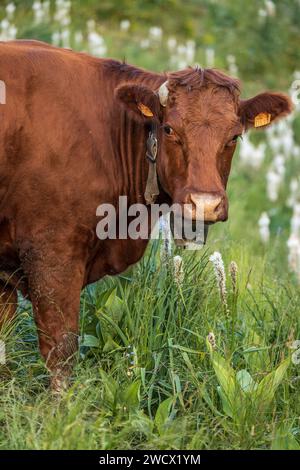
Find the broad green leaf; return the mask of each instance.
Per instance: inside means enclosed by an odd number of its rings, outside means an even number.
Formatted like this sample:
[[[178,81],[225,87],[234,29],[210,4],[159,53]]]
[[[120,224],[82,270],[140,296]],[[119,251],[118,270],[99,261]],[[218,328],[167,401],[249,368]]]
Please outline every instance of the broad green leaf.
[[[112,339],[116,334],[123,338],[122,332],[119,326],[124,312],[123,305],[124,307],[124,302],[117,294],[117,288],[116,287],[109,289],[102,294],[101,301],[97,304],[101,307],[97,309],[96,314],[100,321],[101,325],[101,335],[103,338],[103,342],[106,343],[111,335]]]
[[[127,409],[131,410],[139,407],[140,399],[140,389],[141,383],[140,381],[136,381],[129,385],[122,393],[122,401],[124,405]]]
[[[236,378],[243,392],[250,393],[257,389],[257,384],[247,370],[243,369],[239,371],[238,371],[236,375]]]
[[[97,295],[96,301],[97,300],[96,304],[98,309],[101,308],[105,307],[107,303],[109,298],[116,288],[114,287],[106,290]]]
[[[270,358],[268,348],[265,343],[264,338],[256,333],[252,328],[248,328],[246,337],[244,341],[247,346],[244,350],[243,353],[248,366],[252,372],[257,372],[270,367]]]
[[[125,335],[119,326],[113,321],[109,315],[107,315],[102,311],[98,311],[97,313],[99,316],[99,318],[103,318],[113,329],[112,331],[115,331],[119,336],[122,340],[125,346],[128,346],[128,341]]]
[[[108,352],[121,348],[121,346],[115,342],[111,336],[109,334],[108,336],[106,342],[103,348],[103,352]]]
[[[202,397],[207,404],[213,412],[215,414],[218,416],[222,416],[222,415],[218,410],[214,404],[208,393],[206,388],[204,384],[200,387],[200,392]],[[219,386],[218,388],[220,388]]]
[[[265,377],[261,381],[258,385],[255,394],[255,398],[260,401],[264,402],[266,405],[271,403],[274,397],[277,387],[279,386],[283,379],[290,364],[290,358],[288,358],[281,362],[281,364],[275,370],[271,372]]]
[[[218,386],[217,389],[222,402],[223,412],[228,416],[232,418],[233,418],[234,414],[231,403],[229,401],[227,397],[220,386]]]
[[[154,421],[160,435],[162,435],[164,430],[164,428],[169,418],[171,410],[172,405],[174,401],[174,397],[171,397],[161,402],[156,412],[155,418]]]
[[[116,381],[109,375],[103,370],[101,368],[100,372],[101,378],[103,382],[105,393],[105,398],[107,402],[110,406],[112,408],[114,408],[115,403],[118,390],[118,385]]]
[[[212,350],[210,343],[207,341],[208,348],[210,352],[212,364],[216,375],[223,392],[229,402],[231,408],[232,408],[237,396],[241,393],[241,391],[235,377],[235,373],[234,369],[230,366],[229,362],[224,359],[220,354]]]
[[[100,342],[98,338],[92,335],[86,334],[83,336],[83,340],[81,344],[82,346],[91,347],[100,347]]]
[[[114,288],[107,299],[105,304],[105,308],[114,316],[118,316],[119,312],[119,310],[122,308],[123,302],[124,301],[117,296],[117,288]]]

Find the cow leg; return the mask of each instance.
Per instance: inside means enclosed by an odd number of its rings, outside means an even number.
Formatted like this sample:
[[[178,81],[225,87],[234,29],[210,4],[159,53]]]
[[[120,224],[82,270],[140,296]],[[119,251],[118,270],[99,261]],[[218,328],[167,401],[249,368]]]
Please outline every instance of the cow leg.
[[[32,303],[39,337],[39,345],[41,353],[51,374],[51,386],[54,392],[60,392],[66,388],[78,347],[78,333],[80,294],[83,284],[85,265],[83,253],[85,249],[72,249],[71,241],[66,240],[54,246],[45,243],[40,248],[36,242],[22,247],[21,256],[22,267],[28,280],[29,296]]]
[[[4,324],[10,323],[13,319],[16,311],[17,305],[17,292],[16,288],[11,286],[4,281],[0,281],[0,331]]]
[[[72,301],[66,302],[58,293],[55,300],[45,297],[41,294],[38,299],[34,297],[36,293],[32,293],[32,299],[39,340],[39,346],[41,354],[45,361],[51,377],[51,387],[53,391],[59,393],[67,388],[69,377],[71,374],[78,347],[78,327],[79,305],[80,289],[70,288],[66,285],[64,285],[65,296],[69,295],[73,297]]]

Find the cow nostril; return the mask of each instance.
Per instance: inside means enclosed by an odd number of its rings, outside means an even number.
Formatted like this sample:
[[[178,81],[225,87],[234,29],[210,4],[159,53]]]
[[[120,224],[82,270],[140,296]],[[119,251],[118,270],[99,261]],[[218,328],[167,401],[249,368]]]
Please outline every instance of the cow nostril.
[[[215,200],[204,204],[204,218],[207,219],[213,218],[217,216],[218,210],[220,207],[222,202],[221,198],[219,198]]]
[[[226,220],[226,216],[224,208],[225,206],[224,202],[223,197],[211,194],[191,194],[190,196],[191,200],[195,206],[196,218],[203,218],[207,222],[215,222],[219,220]]]
[[[220,197],[215,203],[214,210],[218,210],[222,204],[222,200]]]

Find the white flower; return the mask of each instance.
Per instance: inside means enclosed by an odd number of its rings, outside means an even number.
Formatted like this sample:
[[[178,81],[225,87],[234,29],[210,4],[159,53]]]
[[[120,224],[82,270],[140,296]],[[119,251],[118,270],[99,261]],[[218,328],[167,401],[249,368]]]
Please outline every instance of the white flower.
[[[230,73],[234,75],[237,75],[238,71],[238,68],[237,68],[235,56],[230,54],[230,55],[227,56],[227,60],[229,68]]]
[[[8,29],[10,25],[9,21],[6,18],[2,20],[0,24],[1,24],[1,26],[2,30],[6,30]]]
[[[290,207],[294,207],[295,203],[296,204],[299,197],[299,183],[297,179],[293,178],[290,182],[290,193],[289,197],[287,201],[287,206]]]
[[[76,43],[76,44],[81,45],[81,44],[83,40],[83,35],[81,31],[76,31],[74,35],[74,39]]]
[[[17,33],[17,28],[13,25],[11,25],[8,30],[8,38],[11,40],[16,39]]]
[[[294,142],[293,136],[291,131],[289,130],[290,131],[286,132],[285,133],[282,137],[283,140],[282,143],[283,148],[286,155],[288,155],[292,152],[293,148]]]
[[[70,47],[70,31],[67,29],[66,29],[61,32],[61,36],[62,46],[66,48]]]
[[[265,157],[265,151],[266,147],[264,143],[260,143],[256,148],[250,140],[247,134],[245,134],[240,144],[240,158],[243,164],[247,166],[251,167],[255,169],[259,169]]]
[[[269,241],[270,235],[269,227],[270,223],[270,219],[267,213],[265,212],[263,212],[260,217],[259,221],[258,222],[259,227],[259,231],[261,239],[264,243],[267,243]]]
[[[300,205],[299,203],[295,203],[293,209],[293,215],[291,219],[291,232],[296,234],[300,234]]]
[[[42,2],[38,0],[35,0],[32,6],[34,13],[35,22],[38,23],[45,22],[49,20],[50,2],[49,0]]]
[[[300,239],[298,235],[292,232],[287,242],[288,252],[288,264],[290,269],[297,275],[299,283],[300,281]]]
[[[12,18],[16,9],[16,8],[15,4],[11,2],[12,3],[7,4],[6,9],[7,14],[9,18]]]
[[[96,32],[91,32],[88,37],[89,41],[92,46],[96,46],[96,47],[100,45],[104,44],[104,41],[103,37]]]
[[[171,51],[175,49],[177,45],[177,40],[174,38],[172,37],[167,40],[167,45],[169,49],[170,51],[171,49]]]
[[[231,278],[232,286],[234,294],[235,293],[237,292],[237,284],[238,270],[238,266],[236,262],[235,261],[231,261],[229,267],[229,271]]]
[[[42,5],[40,1],[37,0],[33,3],[32,8],[34,12],[34,17],[36,22],[42,22],[43,16],[43,12]]]
[[[1,30],[0,37],[1,40],[13,40],[16,38],[17,34],[17,30],[16,26],[12,24],[6,18],[1,21],[0,26]]]
[[[267,133],[268,140],[268,144],[269,144],[273,152],[275,153],[279,152],[282,146],[281,143],[282,145],[281,137],[279,137],[276,135],[271,135]],[[269,128],[272,129],[272,127]]]
[[[56,9],[54,17],[55,21],[65,26],[69,25],[71,22],[70,14],[71,6],[71,2],[67,0],[56,0]]]
[[[300,157],[300,147],[296,145],[295,144],[292,151],[292,155],[297,158]]]
[[[71,18],[66,16],[67,17],[62,18],[60,22],[61,26],[69,26],[71,22]]]
[[[59,46],[60,44],[61,39],[60,34],[59,32],[53,32],[52,37],[52,41],[51,39],[52,44],[56,45],[54,46]]]
[[[267,14],[270,16],[275,16],[276,12],[276,6],[273,1],[269,0],[265,0],[265,5]]]
[[[186,44],[186,59],[188,63],[192,63],[194,61],[195,53],[195,41],[191,40],[188,40]]]
[[[181,69],[185,68],[193,62],[195,57],[195,42],[191,40],[188,41],[184,44],[178,44],[176,49],[175,39],[174,41],[173,39],[169,46],[169,48],[172,53],[170,60],[172,66]]]
[[[159,223],[161,234],[162,242],[160,255],[162,264],[165,264],[169,262],[169,259],[172,253],[172,238],[170,226],[170,214],[168,213],[160,218]]]
[[[38,11],[42,9],[42,5],[40,1],[39,0],[35,0],[37,1],[34,1],[32,5],[32,9],[35,11]]]
[[[264,18],[267,16],[267,11],[263,9],[259,9],[258,12],[259,17]]]
[[[94,31],[96,27],[96,24],[94,20],[92,19],[90,20],[88,20],[87,23],[87,30],[90,31]]]
[[[288,252],[288,263],[290,268],[297,276],[299,282],[300,284],[300,203],[298,202],[293,205],[293,214],[291,220],[291,231],[290,236],[287,242]]]
[[[285,172],[285,160],[283,155],[279,154],[274,158],[273,164],[274,170],[282,177],[284,176]]]
[[[298,180],[294,179],[292,179],[290,183],[290,190],[292,194],[296,193],[298,191],[299,185]]]
[[[183,260],[181,256],[178,255],[173,258],[174,272],[174,279],[177,285],[180,286],[182,285],[184,278]]]
[[[211,344],[213,350],[214,349],[216,348],[216,343],[215,336],[213,332],[210,332],[207,337],[208,342]]]
[[[143,49],[147,49],[150,45],[150,42],[148,38],[144,38],[146,39],[142,39],[140,43],[140,47]]]
[[[95,55],[101,57],[106,55],[107,49],[105,42],[102,36],[95,31],[91,31],[88,35],[89,48],[91,53]]]
[[[278,199],[278,195],[281,183],[282,183],[282,178],[279,174],[272,170],[269,170],[266,175],[267,183],[267,194],[270,201],[274,202]]]
[[[217,282],[221,299],[222,302],[226,309],[227,313],[229,313],[228,309],[227,300],[226,279],[226,275],[223,260],[221,255],[219,252],[215,252],[211,255],[209,259],[212,263],[214,268],[215,275]]]
[[[131,24],[129,20],[127,19],[125,19],[120,22],[120,29],[123,31],[128,31],[129,27],[130,29],[130,24]]]
[[[215,59],[215,50],[211,47],[205,49],[206,62],[206,66],[209,68],[213,68],[214,67]]]
[[[156,40],[161,40],[162,36],[162,29],[160,27],[154,26],[149,28],[149,35],[151,39]]]
[[[186,46],[182,44],[179,44],[177,48],[177,51],[179,55],[184,56],[185,56],[186,52]]]

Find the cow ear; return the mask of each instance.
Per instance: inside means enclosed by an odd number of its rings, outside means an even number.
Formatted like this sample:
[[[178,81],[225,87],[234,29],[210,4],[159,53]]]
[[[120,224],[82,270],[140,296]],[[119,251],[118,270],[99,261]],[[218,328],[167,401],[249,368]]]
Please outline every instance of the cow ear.
[[[162,113],[159,98],[150,88],[140,85],[130,84],[126,84],[128,85],[123,85],[117,88],[115,94],[117,100],[122,103],[125,108],[130,111],[135,119],[139,119],[145,121],[153,120],[158,120],[160,121]]]
[[[271,124],[275,121],[291,113],[293,106],[290,98],[286,94],[271,92],[264,92],[250,99],[240,101],[239,113],[242,123],[246,129],[253,127],[258,128],[267,126]]]

